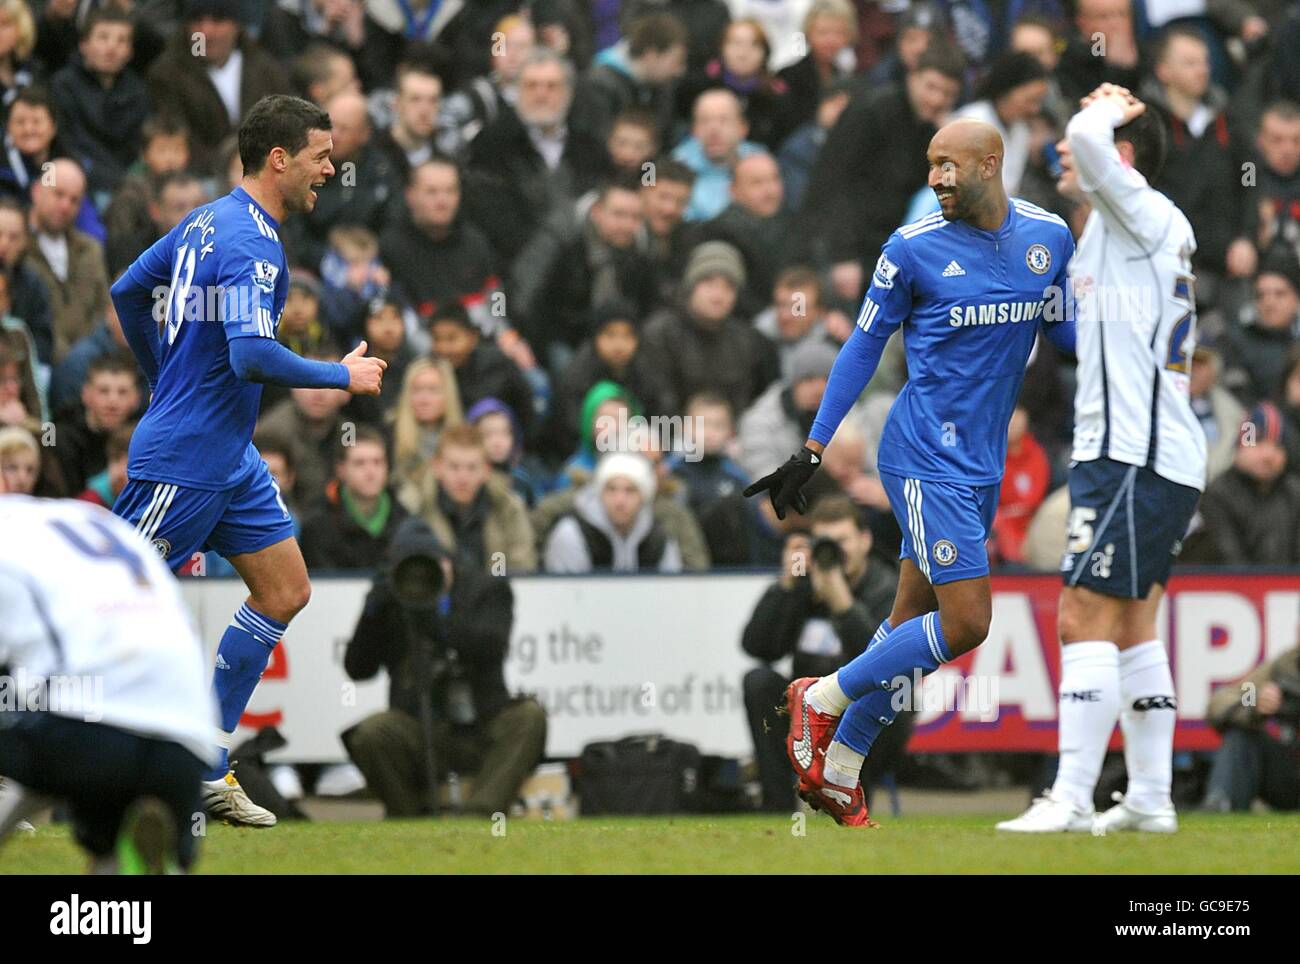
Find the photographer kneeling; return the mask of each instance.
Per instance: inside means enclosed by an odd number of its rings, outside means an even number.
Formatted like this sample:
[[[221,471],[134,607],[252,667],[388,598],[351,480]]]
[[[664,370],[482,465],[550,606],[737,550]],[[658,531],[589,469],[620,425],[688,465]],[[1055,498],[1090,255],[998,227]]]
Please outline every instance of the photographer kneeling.
[[[1211,697],[1207,719],[1221,734],[1224,742],[1215,757],[1203,810],[1248,812],[1257,797],[1276,810],[1289,811],[1300,808],[1300,647],[1291,649],[1261,665],[1237,683],[1220,686]]]
[[[743,692],[760,776],[764,810],[788,813],[795,804],[794,776],[784,748],[789,722],[776,713],[791,678],[777,672],[770,664],[791,655],[793,678],[829,675],[864,650],[892,608],[898,575],[888,564],[870,559],[872,533],[860,522],[855,505],[846,496],[829,495],[816,502],[810,516],[811,538],[798,532],[789,536],[785,544],[780,578],[761,598],[743,633],[743,651],[769,665],[748,671],[743,681]],[[861,777],[866,792],[880,775],[891,770],[906,747],[912,726],[912,713],[903,711],[878,739]]]
[[[534,699],[511,699],[502,672],[513,621],[513,593],[508,580],[455,564],[424,521],[413,517],[402,523],[394,536],[387,566],[377,575],[344,658],[345,670],[353,680],[370,679],[383,667],[390,678],[389,709],[368,717],[340,735],[348,753],[384,804],[387,817],[406,817],[437,811],[437,781],[449,771],[474,775],[473,786],[462,810],[486,814],[506,811],[543,756],[547,723],[544,710]]]

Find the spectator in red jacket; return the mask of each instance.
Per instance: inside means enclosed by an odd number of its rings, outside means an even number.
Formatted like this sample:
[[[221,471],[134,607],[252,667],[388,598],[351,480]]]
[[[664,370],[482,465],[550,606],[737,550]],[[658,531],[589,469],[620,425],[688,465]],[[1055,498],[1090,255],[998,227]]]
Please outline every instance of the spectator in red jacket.
[[[1050,463],[1042,446],[1029,430],[1028,413],[1019,404],[1014,411],[1008,427],[1008,444],[1005,474],[1001,485],[998,509],[993,524],[994,555],[1003,562],[1023,562],[1023,544],[1030,524],[1038,508],[1046,496],[1050,482]]]

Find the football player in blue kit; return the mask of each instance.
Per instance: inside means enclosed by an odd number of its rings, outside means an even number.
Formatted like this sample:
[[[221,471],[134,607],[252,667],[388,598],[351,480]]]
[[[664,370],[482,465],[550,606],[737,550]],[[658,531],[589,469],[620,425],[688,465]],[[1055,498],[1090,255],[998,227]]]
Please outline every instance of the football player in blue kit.
[[[1073,354],[1074,333],[1066,270],[1075,248],[1064,220],[1026,201],[1008,197],[1002,182],[1003,144],[997,130],[983,122],[961,118],[941,127],[928,146],[929,180],[942,210],[895,231],[884,245],[852,333],[835,362],[819,412],[803,450],[746,490],[746,496],[767,491],[777,516],[808,509],[802,486],[812,477],[837,426],[872,377],[890,334],[902,326],[909,379],[891,409],[878,450],[878,470],[903,534],[900,579],[893,610],[865,651],[830,677],[796,679],[785,695],[791,723],[787,746],[803,799],[844,825],[871,826],[859,779],[862,763],[879,733],[897,715],[895,689],[978,646],[986,638],[992,612],[985,543],[994,516],[1005,463],[1008,424],[1039,329],[1064,350]]]
[[[127,339],[148,380],[153,397],[130,442],[127,484],[112,509],[149,541],[174,570],[184,566],[194,553],[211,548],[227,558],[245,581],[250,594],[219,642],[213,684],[220,709],[219,762],[204,777],[204,802],[213,813],[232,822],[255,826],[273,826],[275,815],[253,803],[239,785],[228,762],[228,743],[287,623],[308,603],[311,585],[288,512],[270,472],[251,442],[264,384],[346,390],[355,394],[378,395],[386,363],[366,356],[364,342],[338,363],[302,359],[275,339],[289,281],[279,224],[289,215],[313,210],[319,189],[333,173],[331,123],[328,114],[305,100],[276,94],[261,99],[248,113],[237,134],[244,177],[230,193],[193,211],[137,259],[112,287],[112,297]]]

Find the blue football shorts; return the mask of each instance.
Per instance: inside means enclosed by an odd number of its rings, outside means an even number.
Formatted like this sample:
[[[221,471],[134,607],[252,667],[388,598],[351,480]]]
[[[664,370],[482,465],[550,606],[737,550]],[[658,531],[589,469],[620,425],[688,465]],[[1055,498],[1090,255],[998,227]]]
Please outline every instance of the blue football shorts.
[[[950,482],[910,479],[881,471],[880,477],[902,533],[901,558],[910,558],[929,582],[936,585],[988,575],[989,567],[986,544],[998,504],[1000,488],[998,484],[975,486]]]
[[[211,549],[225,557],[259,551],[294,535],[294,525],[277,485],[265,463],[259,460],[253,470],[229,489],[212,491],[162,481],[131,479],[114,502],[113,512],[134,526],[175,572],[186,565],[195,553]]]

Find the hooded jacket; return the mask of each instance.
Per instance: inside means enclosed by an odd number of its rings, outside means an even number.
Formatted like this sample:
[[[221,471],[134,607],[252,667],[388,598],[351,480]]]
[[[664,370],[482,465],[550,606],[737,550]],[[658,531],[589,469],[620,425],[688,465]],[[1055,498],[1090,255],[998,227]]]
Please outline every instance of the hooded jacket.
[[[397,565],[414,556],[447,558],[447,551],[422,521],[409,518],[394,535],[388,563],[374,581],[344,656],[344,668],[352,680],[370,679],[382,668],[389,674],[389,708],[419,716],[418,669],[413,663],[410,631],[412,627],[433,639],[433,659],[447,668],[432,685],[434,718],[445,718],[450,686],[457,680],[467,683],[479,722],[491,720],[510,700],[503,669],[513,622],[513,591],[507,579],[455,566],[452,587],[442,604],[432,599],[408,620],[392,587],[391,575]]]
[[[683,568],[692,571],[707,570],[711,564],[710,554],[703,532],[691,511],[680,499],[681,491],[679,481],[671,475],[659,480],[654,503],[655,516],[671,540],[678,545],[683,561]],[[574,470],[573,475],[574,488],[567,488],[551,493],[539,502],[529,515],[534,529],[543,547],[559,520],[573,510],[577,494],[591,477],[590,471]]]
[[[683,567],[680,549],[655,519],[653,503],[642,506],[629,530],[624,536],[611,524],[595,484],[589,484],[577,492],[572,510],[558,521],[548,537],[544,559],[545,571],[552,573],[583,573],[599,570],[626,572],[653,570],[678,573]]]

